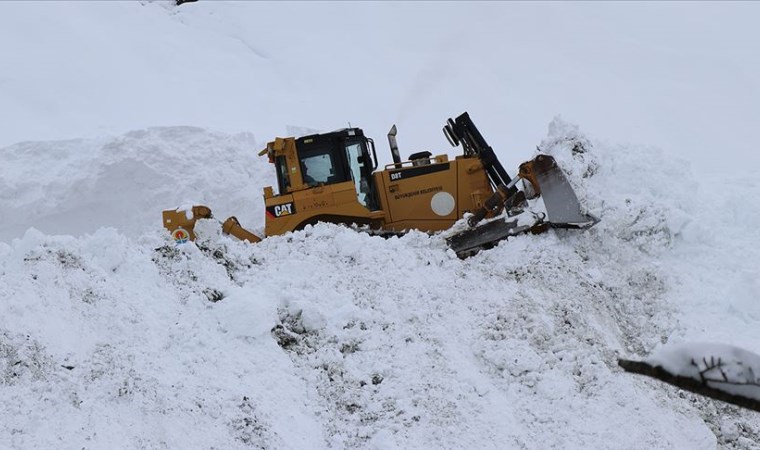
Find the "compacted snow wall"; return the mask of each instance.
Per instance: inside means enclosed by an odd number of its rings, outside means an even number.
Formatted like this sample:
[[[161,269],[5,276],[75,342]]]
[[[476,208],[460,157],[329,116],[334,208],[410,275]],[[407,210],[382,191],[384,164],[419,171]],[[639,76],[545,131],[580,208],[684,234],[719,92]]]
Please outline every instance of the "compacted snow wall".
[[[134,237],[161,221],[161,210],[189,204],[209,204],[219,216],[236,215],[245,226],[263,226],[263,185],[274,185],[274,173],[266,158],[256,156],[260,149],[253,135],[244,133],[229,135],[192,127],[164,127],[134,131],[118,137],[44,142],[23,142],[2,149],[4,175],[0,181],[0,199],[6,215],[0,225],[0,241],[20,237],[29,226],[50,234],[80,234],[93,232],[102,227],[115,227],[128,236]]]

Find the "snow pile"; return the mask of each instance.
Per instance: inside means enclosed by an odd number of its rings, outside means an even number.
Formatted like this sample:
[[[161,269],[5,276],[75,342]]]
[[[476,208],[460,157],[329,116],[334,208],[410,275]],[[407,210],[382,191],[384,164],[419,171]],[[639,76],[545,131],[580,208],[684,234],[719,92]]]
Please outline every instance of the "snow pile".
[[[69,448],[241,448],[251,444],[291,448],[304,448],[320,429],[303,413],[302,384],[289,367],[289,362],[271,339],[255,339],[245,342],[233,339],[217,321],[219,317],[235,317],[235,311],[224,312],[228,305],[214,309],[167,282],[165,275],[150,258],[160,259],[148,246],[136,244],[113,230],[103,229],[84,239],[52,238],[31,231],[11,248],[2,246],[4,304],[0,348],[2,399],[2,448],[43,448],[54,446]],[[273,317],[251,313],[246,321],[250,336],[267,335]],[[255,299],[255,288],[228,290],[232,306],[236,297]],[[225,272],[211,264],[200,272],[205,279],[227,278]],[[265,312],[268,303],[248,302],[255,312]]]
[[[678,286],[672,298],[673,304],[681,311],[680,332],[682,342],[720,342],[733,345],[757,352],[760,336],[757,325],[760,320],[760,264],[760,230],[756,225],[759,218],[757,200],[760,196],[760,181],[753,177],[711,179],[694,190],[692,195],[698,202],[701,214],[688,223],[682,233],[682,245],[676,246],[663,262],[672,267]]]
[[[555,157],[558,163],[567,174],[579,198],[586,199],[588,209],[604,219],[597,227],[635,245],[650,254],[656,255],[669,248],[698,211],[699,203],[694,194],[698,186],[692,174],[689,162],[678,158],[667,157],[661,150],[649,147],[599,144],[599,150],[580,131],[577,126],[564,121],[558,117],[549,124],[548,136],[539,144],[538,149]]]
[[[0,200],[6,217],[0,225],[0,241],[20,236],[30,226],[51,234],[80,234],[94,231],[102,227],[115,227],[128,236],[136,236],[160,222],[161,210],[185,204],[210,204],[219,217],[237,214],[244,226],[263,226],[263,186],[274,184],[274,174],[266,159],[258,156],[259,146],[252,135],[245,133],[228,135],[191,127],[162,127],[130,132],[120,137],[46,142],[24,142],[2,149],[4,176],[0,180]]]
[[[9,244],[0,244],[0,289],[4,298],[0,336],[2,445],[13,448],[64,446],[75,448],[180,448],[184,447],[367,448],[510,448],[599,447],[615,441],[622,448],[705,448],[750,440],[760,421],[740,411],[702,402],[697,409],[677,395],[619,372],[615,363],[619,354],[647,354],[672,337],[676,312],[668,299],[677,287],[670,268],[660,264],[682,240],[682,221],[672,222],[664,211],[679,211],[687,218],[699,213],[670,175],[683,165],[651,151],[649,160],[629,156],[648,149],[614,147],[589,140],[575,127],[555,119],[541,148],[561,161],[587,209],[604,220],[587,232],[557,231],[538,236],[519,236],[463,262],[449,252],[442,237],[414,232],[400,238],[382,239],[326,223],[251,246],[222,235],[217,221],[200,222],[198,245],[175,246],[156,221],[137,238],[107,227],[82,237],[48,236],[33,230]],[[241,185],[265,185],[270,173],[237,164],[249,137],[228,137],[195,129],[180,128],[142,131],[109,141],[119,152],[101,151],[69,172],[80,180],[93,179],[108,164],[115,168],[108,179],[123,187],[136,177],[125,162],[140,147],[146,166],[172,181],[176,198],[194,198],[198,179],[217,189],[212,204],[242,202]],[[150,211],[160,199],[151,183],[134,183],[123,195],[139,211]],[[76,199],[75,184],[37,173],[40,184],[29,202],[34,206],[53,185],[62,197]],[[28,144],[27,148],[55,148],[62,162],[74,157],[65,143]],[[720,434],[721,427],[737,430],[730,439]],[[194,158],[178,158],[191,147]],[[219,151],[219,142],[230,142],[228,150]],[[663,183],[670,195],[657,195]],[[228,154],[229,164],[218,163]]]

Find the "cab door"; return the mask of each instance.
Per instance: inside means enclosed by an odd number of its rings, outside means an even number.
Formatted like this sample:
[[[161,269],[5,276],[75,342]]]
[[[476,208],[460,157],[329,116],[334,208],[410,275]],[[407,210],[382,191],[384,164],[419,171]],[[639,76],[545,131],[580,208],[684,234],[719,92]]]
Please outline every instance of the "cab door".
[[[372,169],[372,162],[367,149],[366,142],[362,139],[347,139],[344,144],[346,158],[348,171],[354,184],[357,198],[360,204],[369,210],[373,211],[378,209],[375,190],[373,184],[371,175]]]

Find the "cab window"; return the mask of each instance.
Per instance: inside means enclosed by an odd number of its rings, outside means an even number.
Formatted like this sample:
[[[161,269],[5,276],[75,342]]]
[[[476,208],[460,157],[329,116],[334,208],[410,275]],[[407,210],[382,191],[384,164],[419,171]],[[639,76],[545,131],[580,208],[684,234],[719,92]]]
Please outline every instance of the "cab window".
[[[357,142],[347,142],[345,148],[350,173],[356,189],[358,200],[363,206],[367,207],[367,201],[369,193],[369,187],[366,178],[363,174],[364,162],[364,154],[363,154],[361,142],[355,141]]]
[[[375,198],[372,188],[371,181],[371,174],[372,170],[371,163],[366,147],[363,141],[347,141],[345,144],[345,150],[350,174],[354,183],[358,201],[364,206],[371,210],[377,209]]]
[[[333,181],[335,164],[329,151],[314,153],[301,158],[302,175],[304,183],[310,186],[315,186],[319,184],[328,184]]]
[[[277,178],[279,190],[279,195],[286,194],[290,186],[290,179],[288,174],[288,170],[285,156],[278,156],[275,161]]]
[[[346,181],[347,176],[343,167],[342,158],[337,149],[330,146],[324,146],[320,147],[313,147],[299,153],[303,182],[309,186],[315,186],[321,184],[331,184]]]

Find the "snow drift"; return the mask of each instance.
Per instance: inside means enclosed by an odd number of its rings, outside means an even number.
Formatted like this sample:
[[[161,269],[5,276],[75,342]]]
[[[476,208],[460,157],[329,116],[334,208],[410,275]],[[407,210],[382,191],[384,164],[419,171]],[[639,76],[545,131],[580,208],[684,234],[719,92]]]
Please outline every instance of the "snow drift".
[[[159,205],[200,196],[240,212],[263,211],[249,200],[271,177],[254,159],[250,136],[228,136],[192,128],[151,129],[104,141],[75,141],[20,144],[9,149],[18,168],[29,171],[38,182],[20,192],[21,177],[5,181],[3,204],[58,225],[57,214],[74,214],[70,226],[101,227],[80,237],[47,235],[33,229],[0,248],[0,292],[3,296],[0,352],[2,443],[5,447],[128,448],[466,448],[610,448],[711,448],[717,444],[742,448],[756,441],[760,421],[748,413],[622,374],[615,364],[620,354],[644,355],[680,335],[678,316],[689,309],[678,304],[684,267],[674,256],[680,248],[693,246],[690,234],[702,216],[694,194],[701,189],[682,161],[669,159],[655,149],[612,146],[587,139],[578,128],[557,118],[538,147],[558,159],[588,209],[604,221],[586,233],[560,231],[538,236],[520,236],[462,262],[451,254],[441,236],[413,232],[400,238],[382,239],[326,223],[251,246],[223,236],[214,220],[200,224],[198,245],[175,246],[160,228]],[[119,187],[120,203],[139,213],[127,220],[129,234],[97,213],[115,191],[104,191],[109,182]],[[56,162],[55,171],[37,170],[30,162],[42,156]],[[81,146],[94,150],[81,158]]]
[[[245,133],[229,135],[192,127],[157,127],[128,133],[119,137],[45,142],[24,142],[2,149],[4,160],[4,175],[0,182],[0,198],[7,214],[0,226],[0,241],[20,236],[30,225],[49,234],[80,234],[95,231],[102,227],[118,227],[121,233],[134,237],[154,225],[161,210],[184,204],[210,204],[219,215],[237,214],[246,226],[263,225],[263,206],[262,185],[273,185],[274,175],[265,158],[255,156],[259,149],[253,135]]]

